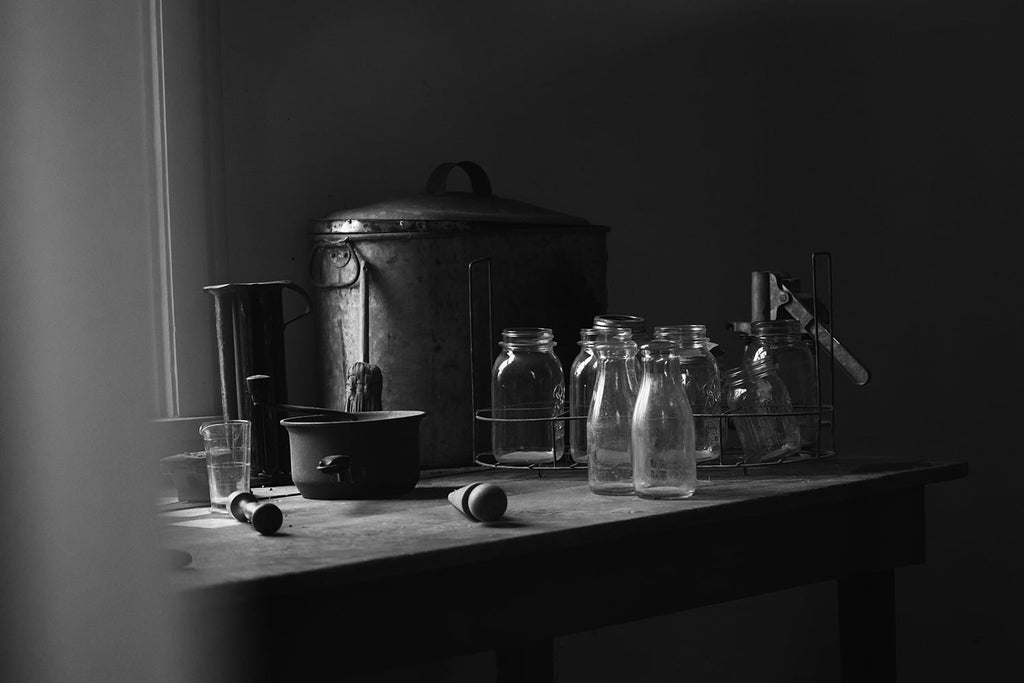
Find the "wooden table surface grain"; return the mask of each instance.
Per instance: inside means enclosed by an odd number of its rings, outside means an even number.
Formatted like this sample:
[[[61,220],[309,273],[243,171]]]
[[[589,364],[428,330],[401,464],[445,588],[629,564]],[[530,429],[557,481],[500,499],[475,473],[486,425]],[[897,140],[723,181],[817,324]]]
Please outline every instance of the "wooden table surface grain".
[[[256,491],[273,499],[285,515],[280,534],[264,537],[242,522],[203,529],[204,520],[216,518],[176,507],[160,513],[163,546],[191,554],[191,564],[170,574],[169,586],[198,624],[221,612],[253,619],[287,620],[291,627],[246,642],[260,652],[300,652],[316,633],[333,632],[347,644],[349,671],[356,673],[452,654],[507,646],[816,581],[879,571],[924,561],[924,486],[966,476],[966,463],[887,462],[876,457],[844,457],[766,467],[700,470],[697,494],[686,500],[661,501],[592,495],[583,472],[536,473],[474,468],[464,471],[427,471],[412,493],[388,500],[322,501],[303,499],[290,487]],[[448,492],[473,481],[493,481],[508,493],[508,511],[498,522],[480,523],[467,519],[446,500]],[[655,590],[649,604],[639,604],[632,594],[594,596],[610,582],[635,582]],[[381,630],[406,644],[397,652],[378,647],[372,634]],[[701,590],[663,591],[675,581]],[[247,675],[271,672],[265,665]]]

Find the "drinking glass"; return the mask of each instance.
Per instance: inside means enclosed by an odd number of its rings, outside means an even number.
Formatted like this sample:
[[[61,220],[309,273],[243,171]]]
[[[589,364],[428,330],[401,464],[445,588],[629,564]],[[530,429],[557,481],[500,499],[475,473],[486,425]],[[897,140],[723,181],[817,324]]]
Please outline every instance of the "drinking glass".
[[[199,429],[204,441],[212,512],[227,513],[227,499],[234,491],[250,491],[251,423],[247,420],[229,420],[229,421],[205,423]]]

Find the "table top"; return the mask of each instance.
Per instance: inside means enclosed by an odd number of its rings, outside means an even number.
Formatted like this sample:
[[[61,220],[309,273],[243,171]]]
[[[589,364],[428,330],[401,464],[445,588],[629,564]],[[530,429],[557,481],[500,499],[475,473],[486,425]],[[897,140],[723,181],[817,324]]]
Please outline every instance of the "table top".
[[[284,514],[284,524],[276,536],[260,536],[249,525],[184,504],[166,505],[159,511],[163,547],[188,552],[193,562],[170,575],[171,590],[206,599],[237,589],[282,590],[299,578],[304,584],[328,582],[334,586],[452,568],[467,562],[485,562],[519,553],[533,553],[625,538],[633,534],[666,531],[683,534],[687,528],[786,511],[809,505],[853,500],[962,477],[968,472],[966,463],[895,462],[846,456],[774,466],[699,470],[697,493],[687,500],[646,500],[631,496],[599,496],[589,492],[585,471],[537,473],[486,468],[425,471],[414,492],[393,499],[337,501],[306,500],[292,486],[255,490],[259,497],[273,498]],[[447,501],[448,492],[474,481],[489,481],[499,484],[508,494],[508,512],[495,523],[471,521]]]

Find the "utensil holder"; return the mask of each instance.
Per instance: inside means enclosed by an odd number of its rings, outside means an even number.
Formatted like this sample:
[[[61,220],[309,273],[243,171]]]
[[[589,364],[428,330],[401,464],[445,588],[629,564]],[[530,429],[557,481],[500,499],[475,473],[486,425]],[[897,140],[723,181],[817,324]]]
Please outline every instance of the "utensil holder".
[[[714,461],[696,464],[699,470],[740,468],[746,473],[747,468],[773,466],[834,456],[836,452],[835,425],[835,352],[829,353],[824,375],[820,355],[817,351],[814,355],[817,393],[815,405],[803,406],[788,413],[763,413],[751,414],[726,411],[711,413],[695,413],[694,417],[719,419],[722,438],[722,456]],[[494,422],[550,422],[553,434],[559,421],[585,420],[587,416],[571,416],[566,412],[557,416],[527,419],[494,417],[490,408],[478,408],[479,364],[476,340],[477,326],[476,316],[478,291],[474,281],[477,270],[486,269],[486,306],[487,349],[493,352],[493,305],[490,272],[490,257],[471,261],[468,265],[468,283],[470,307],[470,327],[469,344],[472,393],[471,397],[474,447],[473,462],[478,465],[499,469],[532,470],[542,477],[545,472],[570,471],[586,471],[586,464],[574,462],[569,454],[569,442],[566,438],[562,454],[553,453],[551,462],[523,464],[503,464],[496,461],[492,452],[480,448],[481,438],[480,425],[491,427]],[[738,420],[782,416],[816,416],[818,420],[818,438],[814,448],[802,449],[780,460],[766,463],[747,463],[741,449],[737,447],[726,448],[726,441],[731,421]],[[812,252],[811,257],[811,275],[814,319],[819,320],[818,301],[819,260],[825,260],[828,308],[833,332],[835,327],[835,310],[833,305],[831,255],[827,252]],[[822,401],[822,380],[827,377],[829,402]]]

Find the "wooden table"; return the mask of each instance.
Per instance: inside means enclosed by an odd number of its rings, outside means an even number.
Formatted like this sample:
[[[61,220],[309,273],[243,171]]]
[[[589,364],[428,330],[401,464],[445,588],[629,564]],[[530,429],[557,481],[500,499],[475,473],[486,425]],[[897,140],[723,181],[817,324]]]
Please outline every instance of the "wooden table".
[[[165,547],[190,552],[192,564],[171,574],[171,586],[195,630],[196,655],[218,664],[226,651],[238,680],[296,680],[328,672],[350,675],[490,649],[496,650],[499,681],[553,681],[553,637],[830,579],[837,579],[843,679],[881,681],[895,678],[894,568],[925,561],[925,485],[966,476],[967,464],[895,463],[871,459],[832,459],[742,470],[701,470],[698,493],[685,502],[591,495],[584,473],[530,473],[488,469],[426,473],[414,492],[397,500],[317,501],[300,498],[293,488],[257,491],[274,497],[286,517],[280,535],[264,537],[240,522],[209,529],[209,516],[184,517],[189,511],[162,512]],[[445,500],[449,491],[477,479],[499,482],[509,494],[509,510],[501,521],[485,525],[468,520]]]

